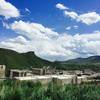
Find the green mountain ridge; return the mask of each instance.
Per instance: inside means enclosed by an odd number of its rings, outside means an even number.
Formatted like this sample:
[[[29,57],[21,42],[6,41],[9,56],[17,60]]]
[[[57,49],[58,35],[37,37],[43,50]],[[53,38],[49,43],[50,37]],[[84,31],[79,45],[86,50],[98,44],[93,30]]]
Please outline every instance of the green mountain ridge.
[[[86,64],[91,64],[89,63],[93,64],[100,63],[100,56],[91,56],[87,58],[80,58],[72,59],[65,62],[70,63],[76,63],[80,64],[81,62],[81,64],[85,63]]]
[[[45,66],[50,66],[54,68],[55,66],[58,69],[72,70],[77,69],[86,69],[88,68],[93,69],[97,69],[99,68],[100,70],[100,56],[94,56],[86,58],[79,58],[66,61],[59,61],[51,62],[40,58],[36,56],[34,52],[20,53],[17,52],[12,50],[0,48],[0,64],[6,65],[7,67],[7,69],[30,69],[32,67],[40,67],[38,68]]]
[[[0,64],[3,64],[7,66],[7,68],[11,68],[22,69],[26,68],[25,69],[32,67],[30,66],[35,67],[40,67],[47,66],[52,64],[52,62],[47,61],[40,58],[35,55],[34,52],[20,53],[17,52],[12,50],[0,48]]]
[[[100,69],[100,56],[91,56],[87,58],[79,58],[73,59],[66,61],[61,62],[61,64],[63,67],[61,68],[67,69],[91,69],[96,70]],[[65,67],[66,65],[66,68]]]

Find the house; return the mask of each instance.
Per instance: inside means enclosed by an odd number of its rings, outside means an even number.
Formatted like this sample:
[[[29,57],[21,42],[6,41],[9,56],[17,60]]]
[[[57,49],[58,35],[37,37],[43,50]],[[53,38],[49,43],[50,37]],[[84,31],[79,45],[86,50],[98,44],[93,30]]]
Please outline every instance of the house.
[[[56,75],[58,76],[53,76],[53,82],[57,84],[57,85],[61,85],[72,84],[76,84],[77,82],[77,76],[75,75]]]
[[[28,81],[35,82],[33,83],[39,82],[43,85],[47,85],[52,81],[52,77],[51,76],[47,76],[41,75],[42,76],[35,75],[37,76],[32,76],[20,77],[14,77],[15,80],[24,81]]]
[[[32,68],[32,74],[37,75],[43,75],[45,72],[46,71],[42,69],[44,68]]]
[[[83,76],[77,76],[77,84],[85,83],[88,82],[89,78],[90,80],[89,76],[85,75],[81,75]]]
[[[32,68],[32,74],[37,75],[49,75],[56,74],[56,70],[52,68],[48,67],[50,66],[45,67],[45,66],[42,68]]]
[[[51,81],[52,82],[58,85],[72,84],[76,84],[77,81],[76,80],[77,77],[74,75],[40,75],[42,76],[37,75],[35,76],[34,76],[26,77],[28,76],[24,77],[14,77],[15,80],[24,81],[31,81],[35,83],[35,82],[39,82],[44,85],[48,85]]]
[[[21,70],[15,69],[11,69],[10,72],[10,78],[17,77],[22,77],[26,76],[28,71],[26,70]]]
[[[83,72],[84,75],[91,75],[96,73],[92,70],[90,69],[84,69]]]

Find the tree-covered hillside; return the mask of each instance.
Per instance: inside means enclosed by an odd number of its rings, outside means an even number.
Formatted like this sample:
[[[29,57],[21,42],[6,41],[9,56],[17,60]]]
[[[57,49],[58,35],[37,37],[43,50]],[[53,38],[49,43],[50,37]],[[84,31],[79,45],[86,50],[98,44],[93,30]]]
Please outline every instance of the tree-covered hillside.
[[[20,53],[16,52],[11,50],[5,49],[0,48],[0,64],[4,64],[8,67],[6,68],[16,68],[21,69],[26,68],[30,68],[31,66],[36,67],[41,67],[51,65],[52,63],[48,61],[42,59],[38,57],[34,54],[34,52]]]
[[[100,68],[100,56],[95,56],[87,58],[81,58],[65,61],[59,61],[51,62],[40,58],[35,55],[34,52],[20,53],[19,53],[15,51],[6,49],[0,48],[0,64],[2,64],[6,65],[8,69],[10,68],[25,69],[31,68],[31,66],[33,67],[37,67],[50,66],[54,68],[55,66],[58,69],[65,69],[69,70],[72,69],[70,70],[79,69],[88,69],[88,68],[92,69],[96,69]]]

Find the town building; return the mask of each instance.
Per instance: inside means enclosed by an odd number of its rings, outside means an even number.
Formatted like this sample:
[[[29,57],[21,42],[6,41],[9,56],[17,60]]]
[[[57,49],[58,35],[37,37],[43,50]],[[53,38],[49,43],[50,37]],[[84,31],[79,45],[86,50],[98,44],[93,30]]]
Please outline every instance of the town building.
[[[42,69],[44,68],[32,68],[32,74],[37,75],[43,75],[45,72],[46,71]]]
[[[35,75],[37,76],[32,76],[20,77],[14,77],[15,80],[24,81],[28,81],[35,82],[33,83],[39,82],[43,85],[48,85],[51,81],[52,83],[52,77],[50,76],[41,76]]]
[[[21,70],[15,69],[11,69],[10,72],[10,78],[17,77],[25,77],[26,76],[28,71],[26,70]]]
[[[77,84],[85,83],[89,82],[87,81],[90,80],[90,76],[84,75],[80,76],[77,76]]]
[[[91,75],[95,74],[95,71],[94,71],[90,69],[84,69],[83,72],[83,74],[87,75]]]
[[[99,73],[97,74],[94,72],[90,70],[83,70],[85,71],[79,70],[56,70],[52,68],[52,69],[49,67],[44,67],[42,68],[31,68],[31,70],[25,70],[11,69],[10,72],[10,78],[13,79],[21,81],[26,81],[39,82],[43,84],[43,85],[47,85],[50,82],[52,82],[59,85],[72,84],[78,84],[90,82],[94,81],[96,80],[97,82],[99,77],[100,79],[100,75]],[[6,68],[4,67],[0,67],[4,69]],[[2,73],[4,71],[3,69]]]
[[[74,84],[78,83],[77,82],[77,76],[75,75],[56,75],[58,76],[53,76],[53,82],[59,85]]]
[[[49,75],[56,74],[56,70],[52,68],[48,67],[50,66],[46,67],[45,66],[42,68],[32,68],[32,74],[37,75]]]
[[[15,80],[24,81],[30,81],[35,82],[39,82],[44,85],[46,85],[50,83],[51,82],[56,83],[54,84],[61,85],[72,84],[76,84],[77,80],[75,79],[78,78],[74,75],[45,75],[39,76],[35,75],[37,76],[27,77],[14,77]]]

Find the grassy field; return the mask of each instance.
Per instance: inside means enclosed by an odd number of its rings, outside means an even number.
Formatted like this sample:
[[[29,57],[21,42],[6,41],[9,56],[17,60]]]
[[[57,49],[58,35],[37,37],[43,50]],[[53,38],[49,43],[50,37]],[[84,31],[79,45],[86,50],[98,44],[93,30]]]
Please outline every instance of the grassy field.
[[[100,86],[98,85],[93,84],[87,85],[88,84],[78,85],[70,85],[62,86],[58,86],[55,84],[50,83],[47,88],[46,88],[39,83],[35,83],[35,84],[31,82],[23,82],[15,81],[17,82],[13,81],[3,81],[5,82],[0,82],[0,100],[100,100]]]

